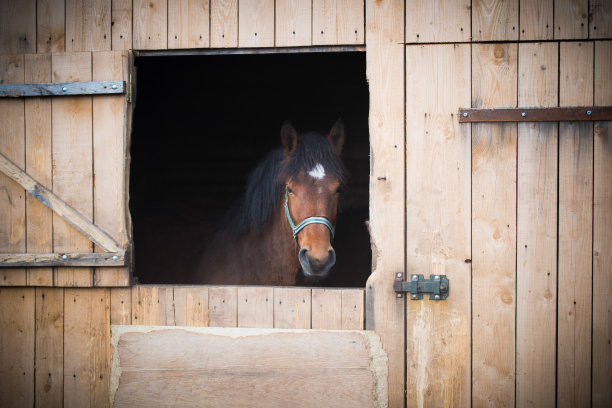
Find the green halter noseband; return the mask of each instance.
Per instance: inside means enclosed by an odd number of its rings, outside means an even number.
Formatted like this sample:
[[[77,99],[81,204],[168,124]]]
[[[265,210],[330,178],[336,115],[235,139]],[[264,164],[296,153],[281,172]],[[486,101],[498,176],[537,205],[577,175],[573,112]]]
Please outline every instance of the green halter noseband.
[[[304,228],[308,225],[313,224],[324,224],[330,231],[332,241],[335,234],[335,228],[327,218],[315,216],[309,217],[305,219],[297,225],[295,223],[292,218],[289,210],[288,201],[289,194],[286,188],[285,197],[285,203],[284,207],[286,216],[292,230],[293,236],[297,243],[297,234]]]

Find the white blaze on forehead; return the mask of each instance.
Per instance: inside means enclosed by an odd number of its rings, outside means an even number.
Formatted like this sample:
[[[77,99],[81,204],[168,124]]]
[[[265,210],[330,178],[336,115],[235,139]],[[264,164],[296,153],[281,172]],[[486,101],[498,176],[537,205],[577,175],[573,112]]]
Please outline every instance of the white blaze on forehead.
[[[324,167],[320,164],[317,164],[308,174],[312,177],[319,180],[325,177],[325,171]]]

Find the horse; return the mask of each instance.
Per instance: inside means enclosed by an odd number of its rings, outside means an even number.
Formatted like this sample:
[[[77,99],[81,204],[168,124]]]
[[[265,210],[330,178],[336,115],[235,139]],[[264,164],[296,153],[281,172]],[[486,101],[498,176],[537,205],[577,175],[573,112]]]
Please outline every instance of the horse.
[[[263,285],[278,286],[315,285],[328,276],[337,259],[332,244],[338,211],[339,195],[346,173],[341,157],[341,153],[345,138],[345,128],[340,118],[333,126],[328,135],[315,132],[298,133],[288,120],[281,127],[281,146],[269,153],[250,174],[244,195],[228,213],[204,252],[195,273],[194,282],[208,284]]]

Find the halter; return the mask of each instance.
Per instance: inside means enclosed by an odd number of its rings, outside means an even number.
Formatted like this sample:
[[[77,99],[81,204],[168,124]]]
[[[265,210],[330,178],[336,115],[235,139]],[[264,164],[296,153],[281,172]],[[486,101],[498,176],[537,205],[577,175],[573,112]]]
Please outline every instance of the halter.
[[[323,217],[315,216],[309,217],[305,219],[296,226],[296,225],[292,218],[289,210],[288,201],[289,194],[287,188],[285,194],[285,203],[284,207],[286,216],[292,230],[293,236],[297,244],[297,234],[304,228],[308,225],[313,224],[324,224],[330,231],[332,241],[335,233],[335,228],[327,218]]]

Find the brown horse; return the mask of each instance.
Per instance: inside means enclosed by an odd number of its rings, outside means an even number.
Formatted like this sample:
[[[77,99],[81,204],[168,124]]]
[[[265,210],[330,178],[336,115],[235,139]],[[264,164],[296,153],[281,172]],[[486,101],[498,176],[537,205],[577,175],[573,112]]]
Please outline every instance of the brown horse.
[[[282,147],[271,152],[251,173],[245,195],[226,218],[205,251],[193,282],[209,284],[279,285],[312,284],[326,277],[337,259],[332,244],[338,207],[339,190],[343,182],[345,171],[340,156],[345,136],[343,123],[338,119],[327,137],[315,132],[298,134],[289,122],[285,122],[281,130]]]

